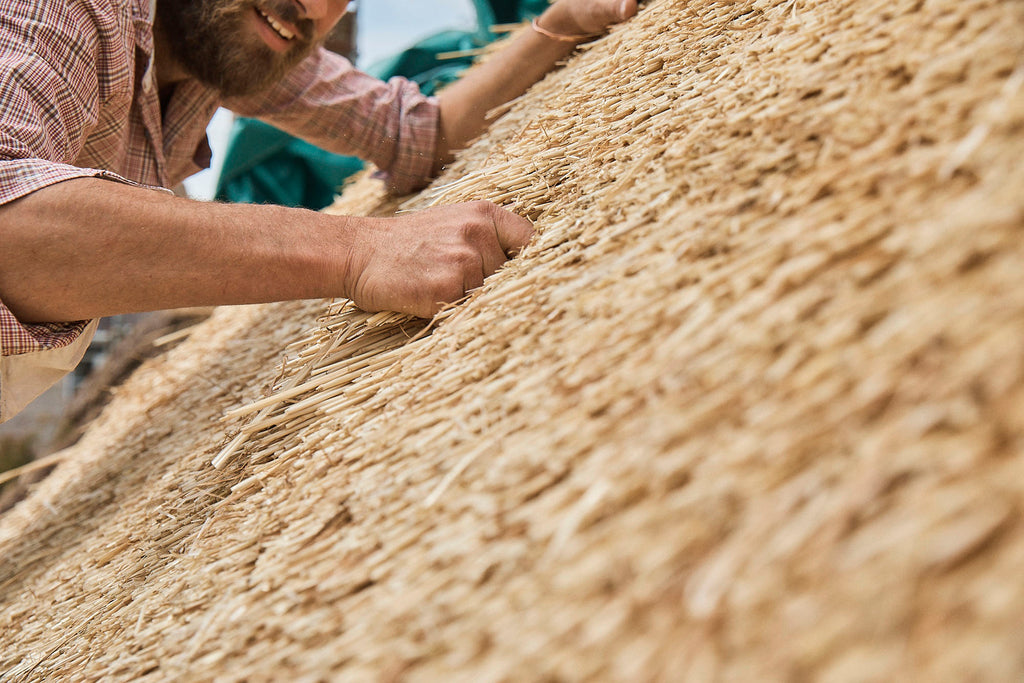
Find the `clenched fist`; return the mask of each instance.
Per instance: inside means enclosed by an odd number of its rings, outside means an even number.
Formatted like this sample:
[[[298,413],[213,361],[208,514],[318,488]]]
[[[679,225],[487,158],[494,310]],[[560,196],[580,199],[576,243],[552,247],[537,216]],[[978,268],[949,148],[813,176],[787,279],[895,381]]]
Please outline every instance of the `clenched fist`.
[[[350,300],[366,311],[390,310],[403,312],[422,317],[431,317],[444,304],[459,300],[469,291],[482,285],[485,277],[496,271],[507,259],[528,243],[533,233],[533,225],[528,221],[489,202],[480,201],[429,209],[392,218],[374,219],[357,232],[349,266],[347,289]]]

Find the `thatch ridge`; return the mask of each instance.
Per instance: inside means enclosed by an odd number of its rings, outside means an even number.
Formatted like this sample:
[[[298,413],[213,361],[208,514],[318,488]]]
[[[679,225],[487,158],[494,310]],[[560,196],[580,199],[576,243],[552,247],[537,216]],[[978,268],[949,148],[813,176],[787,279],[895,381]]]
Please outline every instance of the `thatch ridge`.
[[[740,2],[662,0],[579,55],[522,99],[431,188],[404,207],[487,197],[531,213],[540,234],[526,252],[432,326],[313,302],[220,311],[185,343],[137,372],[62,466],[0,524],[0,669],[12,678],[218,678],[756,680],[1017,679],[1024,673],[1020,525],[1024,384],[1021,228],[1024,224],[1024,5],[1014,1]],[[371,180],[351,187],[333,211],[391,211]]]

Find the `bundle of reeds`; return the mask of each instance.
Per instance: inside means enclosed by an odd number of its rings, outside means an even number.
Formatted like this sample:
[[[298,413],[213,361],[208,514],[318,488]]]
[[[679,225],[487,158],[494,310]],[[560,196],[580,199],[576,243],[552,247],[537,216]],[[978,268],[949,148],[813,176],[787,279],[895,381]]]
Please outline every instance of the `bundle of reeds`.
[[[657,0],[524,96],[429,189],[403,206],[491,198],[534,218],[539,235],[521,256],[432,324],[317,302],[220,310],[185,342],[137,372],[52,476],[0,522],[0,669],[12,679],[153,679],[780,680],[1017,680],[1024,674],[1021,502],[1024,489],[1024,294],[1017,281],[1024,268],[1024,4],[1015,1]],[[331,209],[350,213],[394,211],[373,180],[363,179]]]

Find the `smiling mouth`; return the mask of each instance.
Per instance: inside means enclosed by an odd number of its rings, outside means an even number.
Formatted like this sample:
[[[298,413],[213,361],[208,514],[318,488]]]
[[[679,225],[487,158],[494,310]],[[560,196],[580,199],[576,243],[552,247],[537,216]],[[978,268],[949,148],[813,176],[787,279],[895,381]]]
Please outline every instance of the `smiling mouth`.
[[[274,31],[286,41],[290,41],[295,38],[295,34],[290,31],[281,24],[275,19],[257,7],[256,10],[258,13]]]

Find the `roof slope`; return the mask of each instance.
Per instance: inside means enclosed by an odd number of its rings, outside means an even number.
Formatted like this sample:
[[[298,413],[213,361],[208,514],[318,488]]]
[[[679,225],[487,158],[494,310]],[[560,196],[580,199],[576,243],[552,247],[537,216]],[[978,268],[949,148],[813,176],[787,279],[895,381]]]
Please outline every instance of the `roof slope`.
[[[312,302],[220,310],[185,343],[139,370],[54,474],[0,523],[0,669],[12,679],[432,679],[760,680],[1017,679],[1024,675],[1022,494],[1024,490],[1024,239],[1024,4],[1015,1],[659,0],[527,94],[431,188],[407,206],[487,197],[531,213],[540,234],[526,252],[433,325]],[[370,180],[346,191],[335,211],[393,211]]]

